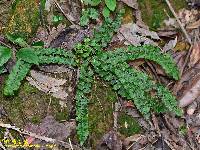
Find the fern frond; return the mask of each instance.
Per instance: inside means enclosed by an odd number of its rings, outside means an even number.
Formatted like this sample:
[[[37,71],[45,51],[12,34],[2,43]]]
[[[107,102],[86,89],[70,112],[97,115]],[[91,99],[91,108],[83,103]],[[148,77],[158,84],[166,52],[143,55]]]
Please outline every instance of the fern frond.
[[[179,71],[174,61],[170,55],[166,53],[162,53],[160,49],[157,47],[150,45],[144,45],[139,47],[129,46],[127,50],[128,53],[131,52],[129,55],[129,60],[139,59],[142,58],[144,59],[153,61],[160,65],[165,70],[168,75],[173,77],[174,79],[178,80],[179,78]]]
[[[168,89],[158,85],[152,81],[150,77],[144,73],[137,70],[133,68],[130,68],[126,61],[142,58],[152,60],[156,62],[162,66],[166,71],[170,75],[177,79],[178,77],[178,70],[175,65],[171,58],[167,55],[162,55],[158,49],[150,46],[139,47],[135,47],[131,46],[128,50],[123,49],[118,49],[115,51],[110,51],[102,54],[94,58],[92,63],[96,72],[104,79],[111,82],[113,89],[117,91],[122,96],[134,101],[134,103],[138,109],[146,118],[149,117],[151,111],[160,112],[171,111],[179,115],[181,114],[179,109],[175,98]],[[157,96],[151,96],[151,92],[155,90],[157,92]]]
[[[39,64],[51,64],[49,63],[63,64],[71,66],[76,66],[75,56],[71,51],[67,51],[62,49],[50,48],[46,49],[40,49],[36,50],[36,52],[39,58]]]
[[[103,47],[106,47],[110,41],[111,41],[114,34],[119,28],[121,24],[122,16],[123,12],[119,12],[114,20],[113,20],[110,18],[106,18],[101,26],[94,32],[94,36],[93,39]]]
[[[78,84],[77,88],[76,97],[76,119],[78,123],[77,129],[77,133],[79,138],[80,144],[83,145],[83,144],[86,140],[89,134],[88,116],[88,101],[89,101],[85,94],[89,93],[91,90],[93,78],[93,72],[89,67],[87,64],[83,64],[80,68],[80,75]]]
[[[4,90],[4,94],[7,95],[14,95],[14,91],[18,90],[19,86],[20,88],[21,82],[24,78],[25,78],[31,67],[31,64],[28,63],[23,61],[24,60],[18,60],[10,73],[7,80],[6,81]]]
[[[20,59],[28,63],[33,64],[37,64],[38,66],[39,62],[38,64],[39,59],[33,48],[23,48],[19,50],[16,55],[17,59]]]
[[[162,101],[165,106],[169,111],[177,113],[176,114],[176,115],[181,116],[183,113],[183,111],[176,106],[178,105],[175,97],[176,96],[173,96],[167,88],[162,85],[158,84],[157,85],[156,89],[157,93],[157,95],[160,99],[161,98]]]
[[[113,52],[109,52],[109,56],[114,55],[112,56],[118,57],[119,55],[120,59],[117,61],[122,61],[120,62],[127,61],[125,62],[138,59],[143,59],[152,61],[160,65],[164,69],[167,74],[177,80],[179,79],[179,71],[174,61],[170,55],[168,54],[163,54],[158,47],[155,47],[151,45],[146,45],[142,46],[134,47],[136,46],[129,46],[126,50],[125,48],[115,49],[117,50]]]
[[[78,122],[77,129],[77,134],[81,145],[83,145],[83,144],[86,140],[89,134],[89,130],[88,117],[88,99],[85,97],[83,92],[79,91],[77,91],[76,94],[76,121]]]
[[[22,38],[16,35],[10,34],[6,34],[6,38],[10,41],[17,45],[19,45],[21,47],[29,47],[28,43]]]

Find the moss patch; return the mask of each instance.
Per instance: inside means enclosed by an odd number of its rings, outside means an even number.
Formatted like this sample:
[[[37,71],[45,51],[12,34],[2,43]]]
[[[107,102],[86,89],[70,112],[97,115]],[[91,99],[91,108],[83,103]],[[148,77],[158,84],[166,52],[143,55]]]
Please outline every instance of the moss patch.
[[[25,38],[29,37],[31,34],[35,32],[36,28],[39,23],[39,4],[37,0],[16,0],[12,7],[11,17],[6,29],[5,28],[5,33],[10,33],[19,35]]]
[[[139,125],[136,120],[132,117],[128,115],[127,114],[122,112],[118,117],[119,132],[123,135],[127,137],[131,136],[140,132],[141,130],[140,126]]]
[[[142,13],[142,18],[145,23],[152,29],[154,30],[160,27],[161,26],[164,19],[167,19],[167,14],[171,16],[173,16],[170,11],[165,1],[163,0],[140,0],[139,3],[139,7]],[[170,1],[172,5],[175,10],[176,11],[177,11],[182,8],[186,7],[186,1],[184,0],[172,0],[174,1]]]
[[[10,119],[16,126],[20,127],[24,127],[25,124],[32,123],[37,124],[41,122],[41,120],[47,116],[47,115],[51,115],[55,117],[58,121],[65,120],[67,120],[68,112],[68,108],[61,108],[60,104],[59,103],[59,99],[54,98],[38,90],[32,86],[27,82],[24,82],[22,86],[20,87],[18,95],[16,95],[13,97],[5,97],[2,92],[2,86],[0,89],[1,90],[0,97],[0,104],[3,105]]]
[[[122,24],[126,24],[131,23],[134,21],[133,11],[132,8],[126,5],[125,6],[125,13],[123,17]]]
[[[113,103],[116,101],[117,97],[115,93],[116,92],[113,92],[112,88],[105,83],[100,80],[95,80],[90,97],[89,110],[89,122],[90,138],[90,142],[92,147],[94,148],[98,142],[106,132],[113,128]]]

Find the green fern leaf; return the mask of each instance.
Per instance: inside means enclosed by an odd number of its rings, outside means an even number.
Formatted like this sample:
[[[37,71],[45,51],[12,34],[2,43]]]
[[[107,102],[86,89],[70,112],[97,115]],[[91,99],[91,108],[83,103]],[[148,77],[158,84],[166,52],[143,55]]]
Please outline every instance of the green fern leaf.
[[[7,39],[15,44],[19,45],[21,47],[29,47],[29,46],[26,41],[22,38],[15,35],[10,34],[6,34],[6,37]]]
[[[4,65],[11,57],[11,53],[12,53],[10,48],[4,47],[5,46],[0,46],[0,67]]]
[[[35,51],[39,58],[39,64],[49,64],[54,63],[59,64],[63,64],[74,67],[75,66],[77,66],[75,59],[75,55],[70,51],[68,51],[61,49],[52,48],[49,48],[45,49],[38,49]]]
[[[112,11],[114,11],[116,7],[116,0],[105,0],[105,3],[108,8]]]
[[[31,64],[35,64],[38,65],[39,63],[39,58],[34,50],[35,49],[29,48],[23,48],[19,50],[16,55],[18,59],[20,59],[26,62]]]
[[[88,4],[92,6],[96,6],[100,4],[101,0],[83,0],[83,1],[87,6]]]

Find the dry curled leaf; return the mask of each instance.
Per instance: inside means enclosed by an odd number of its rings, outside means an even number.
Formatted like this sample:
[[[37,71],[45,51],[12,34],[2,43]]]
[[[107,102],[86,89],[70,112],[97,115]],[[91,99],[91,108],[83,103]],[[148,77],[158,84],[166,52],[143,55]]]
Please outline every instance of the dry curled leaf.
[[[188,106],[190,104],[200,95],[200,79],[198,79],[195,81],[194,82],[191,88],[190,87],[187,91],[179,101],[179,106],[182,107]]]
[[[57,98],[61,98],[60,99],[64,100],[68,97],[68,93],[66,91],[63,86],[66,82],[68,80],[62,79],[58,79],[42,74],[44,73],[37,72],[33,70],[31,70],[31,77],[27,77],[26,79],[28,80],[30,84],[34,86],[40,90],[46,93],[48,93],[53,94],[51,95]]]
[[[116,150],[122,150],[122,142],[119,137],[117,133],[113,131],[110,131],[110,132],[104,135],[100,144],[97,146],[97,150],[107,149]]]
[[[53,40],[58,36],[60,32],[64,31],[64,30],[66,26],[67,25],[59,24],[56,28],[54,27],[51,29],[49,33],[42,27],[39,27],[37,31],[36,36],[37,37],[33,38],[33,41],[43,41],[45,45],[43,46],[48,47],[49,47],[52,40]]]
[[[175,36],[177,33],[177,31],[172,28],[173,29],[159,29],[157,32],[158,36],[161,37],[165,37],[170,38],[175,37]]]
[[[120,29],[119,28],[118,38],[121,40],[125,39],[127,42],[125,43],[126,45],[131,44],[137,46],[141,45],[142,44],[147,44],[158,45],[151,39],[158,40],[160,39],[156,32],[150,31],[146,29],[142,28],[141,28],[136,24],[128,23],[130,24],[126,24],[122,25]],[[148,37],[150,38],[147,38]]]
[[[74,122],[70,122],[60,123],[55,120],[53,116],[46,116],[39,125],[35,125],[31,124],[26,125],[25,129],[28,131],[51,138],[58,140],[62,140],[62,141],[66,140],[66,138],[70,136],[71,132],[75,129],[75,124]],[[34,143],[34,144],[38,143],[42,144],[43,142],[32,137],[28,137],[29,144],[30,143]]]
[[[195,43],[193,47],[192,51],[190,55],[190,61],[188,65],[191,67],[193,67],[200,59],[200,41],[199,41]]]
[[[137,0],[120,0],[123,2],[128,5],[128,6],[133,8],[136,9],[138,8],[138,5]]]
[[[177,36],[174,40],[170,40],[168,43],[167,42],[163,48],[163,51],[166,52],[170,50],[173,50],[177,43]]]
[[[190,24],[185,28],[189,29],[195,29],[199,27],[200,27],[200,19]]]

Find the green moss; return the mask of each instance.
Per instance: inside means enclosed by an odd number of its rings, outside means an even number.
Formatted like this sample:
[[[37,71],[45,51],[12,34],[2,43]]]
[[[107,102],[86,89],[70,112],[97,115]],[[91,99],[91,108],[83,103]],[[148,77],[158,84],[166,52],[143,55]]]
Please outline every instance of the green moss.
[[[90,137],[91,146],[94,148],[98,142],[102,137],[105,133],[111,129],[113,125],[113,105],[117,98],[115,92],[112,91],[112,88],[105,83],[100,80],[95,80],[90,97],[89,108],[89,123]]]
[[[38,90],[27,82],[25,82],[23,88],[24,92],[28,93],[26,94],[36,93]]]
[[[49,95],[42,92],[32,86],[27,82],[24,82],[20,88],[18,94],[13,97],[5,97],[2,92],[2,86],[0,89],[1,90],[0,97],[0,104],[2,104],[7,112],[10,119],[16,126],[24,128],[23,127],[28,123],[39,123],[47,114],[56,117],[58,117],[58,113],[62,112],[67,114],[65,116],[68,116],[68,108],[61,108],[60,104],[59,103],[59,99],[54,98]],[[64,116],[64,115],[63,113],[62,116]]]
[[[162,23],[164,19],[167,19],[167,14],[173,17],[173,16],[170,11],[165,1],[163,0],[140,0],[139,3],[140,9],[142,13],[142,18],[145,23],[152,29],[154,30],[162,26]],[[185,0],[172,0],[171,3],[173,7],[176,11],[187,6]]]
[[[135,19],[133,15],[133,11],[132,8],[126,5],[125,6],[125,14],[123,15],[122,24],[132,23],[134,20]]]
[[[124,113],[120,113],[119,117],[118,118],[119,132],[125,136],[127,136],[125,137],[131,136],[140,132],[141,130],[141,128],[137,122],[134,118]]]
[[[66,111],[58,112],[57,112],[55,116],[57,121],[59,121],[68,120],[69,118],[69,116],[67,110]]]
[[[18,0],[16,1],[15,1],[12,7],[11,16],[7,26],[5,30],[5,33],[10,33],[18,35],[24,38],[28,38],[30,35],[34,33],[36,29],[39,24],[39,4],[37,0]]]
[[[35,117],[34,115],[31,119],[31,122],[34,124],[38,124],[42,121],[41,120],[40,116],[35,115]]]
[[[184,137],[187,133],[187,129],[186,125],[182,125],[181,127],[180,125],[179,132],[179,133],[183,135]]]

